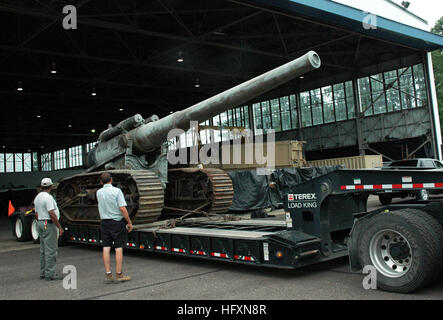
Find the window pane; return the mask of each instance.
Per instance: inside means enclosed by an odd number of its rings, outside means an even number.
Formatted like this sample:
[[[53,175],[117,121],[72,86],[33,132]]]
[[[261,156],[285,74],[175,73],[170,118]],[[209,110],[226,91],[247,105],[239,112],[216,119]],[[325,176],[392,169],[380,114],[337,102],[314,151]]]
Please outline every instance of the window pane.
[[[93,143],[88,143],[86,146],[86,152],[88,152],[94,148],[96,146],[97,142],[91,142]]]
[[[374,114],[377,114],[386,113],[386,106],[385,95],[384,91],[383,78],[382,74],[377,74],[379,75],[375,75],[371,76],[372,96],[372,100],[374,103]]]
[[[4,173],[5,171],[5,155],[4,153],[0,153],[0,173]]]
[[[298,113],[296,100],[296,96],[294,95],[290,95],[289,99],[291,115],[292,125],[292,129],[294,129],[298,128]]]
[[[409,67],[407,68],[399,69],[400,85],[401,92],[400,93],[401,97],[401,101],[403,109],[408,109],[415,108],[416,106],[414,94],[414,87],[412,76],[412,69],[413,68]]]
[[[312,126],[311,106],[310,101],[310,95],[309,91],[304,92],[300,93],[301,107],[302,125],[303,127],[307,127]]]
[[[16,153],[14,154],[15,162],[15,172],[23,172],[23,155],[20,153]]]
[[[54,170],[65,169],[66,167],[66,150],[62,149],[54,152]]]
[[[255,103],[254,105],[253,103],[253,112],[255,129],[262,129],[263,127],[261,113],[261,108],[259,103]]]
[[[311,96],[312,116],[313,120],[313,125],[319,125],[323,123],[322,101],[321,96],[321,92],[320,88],[314,90],[311,90],[310,94]]]
[[[344,85],[345,84],[341,83],[333,86],[334,95],[335,109],[335,113],[336,121],[342,121],[347,119],[346,103],[345,98],[345,92]]]
[[[6,153],[6,172],[14,172],[14,154],[10,153]]]
[[[281,115],[282,123],[282,129],[283,131],[292,129],[291,128],[291,118],[289,102],[289,97],[285,96],[287,97],[281,97],[280,100]]]
[[[218,115],[214,117],[213,118],[213,125],[215,126],[219,126],[220,122],[220,116]]]
[[[279,103],[279,99],[274,99],[270,101],[271,108],[272,122],[272,128],[277,132],[281,131],[282,129],[281,120],[280,107]]]
[[[249,115],[248,106],[244,106],[243,108],[242,106],[243,110],[244,124],[245,128],[250,128],[250,124]]]
[[[39,169],[38,162],[39,164],[38,158],[38,154],[37,152],[33,152],[32,155],[32,167],[33,165],[32,171],[38,171]]]
[[[427,97],[426,84],[424,75],[423,64],[414,65],[413,70],[415,81],[415,86],[417,101],[417,107],[420,107],[427,106]]]
[[[23,154],[23,158],[24,166],[23,171],[27,172],[31,172],[32,170],[32,164],[31,153],[25,153]]]
[[[226,112],[220,114],[220,123],[219,125],[223,127],[229,126],[228,119]]]
[[[369,80],[368,76],[364,78],[358,80],[360,94],[361,110],[362,113],[365,109],[366,110],[364,114],[365,116],[369,116],[373,114],[370,88]]]
[[[355,105],[353,87],[353,83],[350,81],[349,81],[345,83],[346,97],[346,103],[348,115],[348,119],[352,119],[355,118]]]
[[[324,114],[324,122],[327,123],[335,122],[334,105],[332,90],[332,86],[322,87],[323,106]]]
[[[69,163],[70,167],[74,167],[81,166],[83,165],[82,146],[80,145],[81,146],[77,146],[69,148]]]
[[[397,72],[395,69],[394,71],[386,72],[384,73],[385,79],[385,81],[388,86],[392,84],[393,82],[393,87],[386,92],[387,106],[387,108],[388,112],[397,111],[401,110],[400,98],[399,94],[398,85],[399,85],[397,76]]]
[[[41,161],[42,171],[51,171],[52,169],[52,162],[51,164],[52,159],[52,155],[51,153],[47,153],[42,155],[41,156]]]
[[[262,116],[263,120],[263,129],[265,129],[264,132],[266,132],[266,129],[270,129],[271,127],[271,119],[270,115],[269,102],[267,101],[265,101],[261,103]]]

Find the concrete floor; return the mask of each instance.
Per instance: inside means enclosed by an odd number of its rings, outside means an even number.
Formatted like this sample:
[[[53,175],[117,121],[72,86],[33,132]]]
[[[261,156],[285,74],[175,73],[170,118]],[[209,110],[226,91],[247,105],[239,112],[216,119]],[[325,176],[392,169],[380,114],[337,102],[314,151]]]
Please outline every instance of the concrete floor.
[[[7,223],[3,218],[0,222],[0,299],[71,299],[154,299],[169,300],[173,299],[184,300],[196,299],[221,300],[251,300],[326,299],[362,300],[425,299],[443,299],[443,278],[432,285],[413,294],[406,295],[389,293],[378,290],[365,290],[362,286],[363,275],[350,273],[347,258],[339,259],[295,270],[285,270],[262,268],[190,258],[165,255],[154,253],[126,251],[124,268],[125,272],[132,276],[133,280],[126,283],[105,285],[102,281],[104,276],[100,248],[78,245],[71,245],[59,248],[57,267],[58,273],[62,274],[63,266],[74,265],[77,271],[77,290],[64,290],[61,281],[46,282],[39,279],[39,246],[31,243],[20,243],[15,241],[7,227]],[[368,205],[373,208],[378,206],[377,198],[371,198]]]

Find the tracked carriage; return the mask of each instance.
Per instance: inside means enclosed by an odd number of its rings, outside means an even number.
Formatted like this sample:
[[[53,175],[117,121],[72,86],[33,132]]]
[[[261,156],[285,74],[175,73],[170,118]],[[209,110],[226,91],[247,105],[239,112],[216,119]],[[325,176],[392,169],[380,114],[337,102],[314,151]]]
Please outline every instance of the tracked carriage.
[[[85,173],[64,179],[60,183],[57,192],[57,200],[64,218],[71,224],[96,226],[100,222],[95,193],[100,186],[99,178],[102,171],[109,171],[112,175],[114,185],[122,189],[128,204],[128,211],[133,224],[145,224],[167,217],[199,212],[218,214],[224,214],[231,205],[234,194],[232,182],[228,175],[221,169],[191,168],[169,169],[167,159],[169,134],[172,129],[188,130],[192,121],[203,122],[212,117],[231,109],[306,73],[321,66],[319,55],[312,51],[288,63],[181,111],[176,112],[160,119],[156,114],[147,119],[138,114],[126,119],[102,132],[96,146],[88,153],[88,168]]]

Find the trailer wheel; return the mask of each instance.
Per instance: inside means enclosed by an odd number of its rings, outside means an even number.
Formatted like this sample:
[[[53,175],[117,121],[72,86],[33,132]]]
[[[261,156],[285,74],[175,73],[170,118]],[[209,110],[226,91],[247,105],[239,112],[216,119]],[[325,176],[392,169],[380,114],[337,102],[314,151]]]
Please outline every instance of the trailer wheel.
[[[387,205],[391,204],[392,200],[392,196],[386,195],[379,195],[379,200],[382,205]]]
[[[428,201],[429,199],[429,192],[425,189],[421,189],[419,192],[419,193],[416,197],[417,201],[418,200]]]
[[[31,240],[30,228],[31,230],[29,219],[20,214],[16,217],[14,224],[14,234],[16,238],[19,242],[23,242]]]
[[[427,226],[435,239],[437,239],[437,245],[438,255],[441,260],[441,266],[436,268],[437,270],[434,275],[433,280],[438,280],[440,276],[443,271],[443,227],[437,219],[425,212],[417,209],[404,209],[403,211],[409,212],[420,218]]]
[[[37,224],[38,220],[34,217],[32,220],[31,225],[31,237],[33,242],[37,244],[40,243],[39,233],[38,231]]]
[[[433,227],[429,223],[430,219],[423,219],[423,214],[429,217],[425,212],[417,214],[416,210],[407,209],[384,213],[380,213],[370,218],[367,222],[365,230],[362,234],[359,244],[359,255],[362,266],[371,265],[377,269],[377,288],[393,292],[406,293],[411,292],[428,284],[441,269],[443,261],[441,257],[441,245]]]

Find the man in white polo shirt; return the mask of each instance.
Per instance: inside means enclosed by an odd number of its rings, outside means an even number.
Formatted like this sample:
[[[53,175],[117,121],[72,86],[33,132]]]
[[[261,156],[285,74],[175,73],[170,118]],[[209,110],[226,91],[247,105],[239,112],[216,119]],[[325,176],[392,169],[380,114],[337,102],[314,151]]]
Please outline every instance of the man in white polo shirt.
[[[51,280],[61,280],[64,278],[55,273],[56,259],[58,252],[58,236],[57,231],[58,229],[61,237],[64,231],[59,222],[60,213],[55,200],[50,193],[53,184],[51,178],[44,178],[41,182],[42,191],[38,194],[34,200],[34,205],[37,219],[38,219],[37,227],[40,240],[40,279]]]
[[[115,249],[116,269],[116,281],[127,281],[132,279],[122,273],[123,257],[123,249],[126,245],[127,241],[127,233],[132,231],[133,227],[126,208],[126,202],[122,190],[112,186],[112,176],[107,172],[103,172],[100,177],[100,181],[103,187],[97,191],[97,195],[98,207],[101,220],[101,237],[103,248],[103,260],[106,274],[105,283],[114,283],[111,270],[110,257],[111,246],[114,245]],[[127,223],[127,228],[126,230],[125,220]]]

